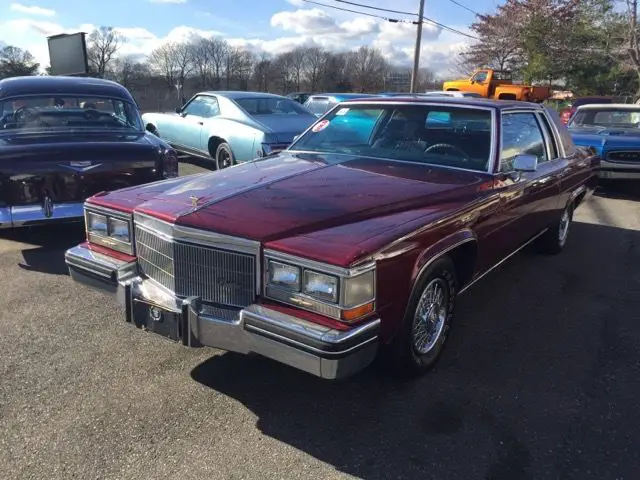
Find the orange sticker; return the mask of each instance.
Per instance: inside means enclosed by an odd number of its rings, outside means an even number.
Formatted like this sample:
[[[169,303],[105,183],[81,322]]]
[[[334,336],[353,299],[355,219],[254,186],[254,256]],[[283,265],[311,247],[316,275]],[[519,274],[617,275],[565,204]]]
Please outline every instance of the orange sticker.
[[[329,120],[323,120],[319,122],[312,128],[312,132],[316,133],[321,131],[326,128],[329,124],[330,123]]]

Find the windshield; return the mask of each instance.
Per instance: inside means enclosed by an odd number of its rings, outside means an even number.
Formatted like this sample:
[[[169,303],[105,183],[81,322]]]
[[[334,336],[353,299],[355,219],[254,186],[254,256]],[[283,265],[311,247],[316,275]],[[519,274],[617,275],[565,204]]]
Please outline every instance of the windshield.
[[[302,115],[309,116],[310,112],[297,102],[286,98],[241,98],[233,100],[249,115],[287,115],[291,116]]]
[[[137,108],[132,104],[122,100],[103,97],[61,96],[42,95],[38,96],[12,97],[0,102],[0,130],[6,132],[17,132],[26,133],[56,131],[71,131],[87,129],[143,131],[142,122]]]
[[[569,123],[569,128],[632,128],[637,129],[640,125],[640,107],[636,109],[627,108],[623,109],[607,108],[597,109],[597,108],[578,110]]]
[[[456,106],[416,105],[349,105],[335,110],[322,120],[318,122],[291,146],[291,150],[336,154],[362,155],[375,158],[392,159],[482,171],[487,171],[491,147],[491,114],[489,110]]]

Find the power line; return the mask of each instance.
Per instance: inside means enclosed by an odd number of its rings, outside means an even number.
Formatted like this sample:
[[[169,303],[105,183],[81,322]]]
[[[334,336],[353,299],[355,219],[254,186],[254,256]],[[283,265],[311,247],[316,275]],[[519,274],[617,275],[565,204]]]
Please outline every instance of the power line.
[[[405,15],[418,16],[418,14],[404,11],[400,11],[371,6],[352,2],[345,0],[334,0],[334,1],[351,5],[357,6],[374,10],[382,11],[392,13],[402,14]]]
[[[359,11],[326,4],[310,0],[302,0],[305,2],[321,6],[327,8],[332,8],[334,9],[381,19],[393,23],[409,23],[417,25],[418,21],[414,21],[390,18],[366,12]],[[448,26],[427,17],[423,17],[423,23],[429,23],[439,27],[444,30],[461,35],[474,40],[479,40],[477,37]],[[334,0],[336,1],[366,8],[373,8],[377,10],[390,11],[386,9],[382,9],[344,0]],[[412,15],[418,15],[405,12],[394,11],[392,12]]]
[[[379,15],[349,9],[335,6],[329,5],[311,0],[301,0],[307,3],[318,5],[327,8],[332,8],[338,10],[354,13],[361,15],[365,15],[371,17],[382,19],[389,22],[396,23],[405,23],[418,24],[418,21],[411,21],[407,20],[390,18]]]
[[[448,0],[452,3],[474,14],[478,16],[481,16],[481,14],[468,7],[467,6],[462,4],[455,0]]]

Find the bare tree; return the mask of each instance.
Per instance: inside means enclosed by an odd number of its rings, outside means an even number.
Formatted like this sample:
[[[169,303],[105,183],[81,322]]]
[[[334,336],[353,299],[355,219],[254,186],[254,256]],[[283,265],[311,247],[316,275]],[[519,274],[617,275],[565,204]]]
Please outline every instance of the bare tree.
[[[352,80],[354,84],[354,89],[360,92],[374,91],[381,88],[384,83],[384,78],[388,67],[387,63],[379,50],[371,47],[363,46],[356,51],[352,52],[349,56],[349,65],[352,71]]]
[[[212,73],[215,83],[215,88],[219,89],[221,85],[222,76],[226,66],[226,61],[230,48],[227,42],[223,39],[215,37],[210,39],[208,43],[207,42],[208,56],[212,65]]]
[[[139,62],[130,57],[123,57],[121,58],[117,58],[114,63],[114,76],[117,81],[130,90],[143,87],[148,83],[152,76],[152,73],[148,63]]]
[[[236,47],[230,49],[227,55],[226,70],[226,88],[230,90],[232,81],[235,81],[239,88],[244,90],[248,89],[248,83],[252,72],[255,59],[253,54],[251,52],[240,47]]]
[[[102,26],[93,30],[88,37],[88,41],[87,56],[89,65],[95,74],[103,78],[109,67],[115,59],[116,55],[124,40],[122,36],[112,27]]]
[[[210,44],[213,40],[206,38],[199,38],[190,44],[192,61],[193,63],[194,69],[199,78],[201,88],[206,88],[210,83],[212,75],[212,61]]]
[[[149,60],[153,69],[160,75],[164,77],[167,87],[172,88],[175,86],[176,82],[175,78],[177,70],[177,64],[175,56],[173,53],[173,44],[164,44],[152,51],[149,57]]]
[[[306,49],[303,47],[298,47],[289,53],[292,55],[290,57],[291,65],[294,81],[294,89],[300,92],[302,83],[302,78],[304,71],[304,67],[307,56],[306,55]]]
[[[317,88],[328,58],[327,52],[319,47],[311,47],[306,49],[305,53],[304,70],[305,75],[308,87],[310,91],[315,91]]]
[[[266,53],[262,53],[260,57],[257,60],[254,66],[254,74],[253,74],[257,89],[261,91],[269,91],[269,86],[272,79],[273,73],[273,63],[269,57]]]
[[[293,71],[293,56],[291,52],[289,52],[278,55],[273,63],[273,69],[278,80],[278,84],[280,92],[288,93],[295,89],[295,77]]]

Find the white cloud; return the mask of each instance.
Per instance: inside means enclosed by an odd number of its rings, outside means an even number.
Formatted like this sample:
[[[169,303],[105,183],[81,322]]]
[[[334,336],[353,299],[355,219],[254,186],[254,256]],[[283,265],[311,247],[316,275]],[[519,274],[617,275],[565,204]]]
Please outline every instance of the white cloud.
[[[184,25],[177,26],[162,36],[142,27],[115,27],[125,40],[121,46],[120,55],[141,59],[163,43],[185,41],[198,37],[222,36],[233,46],[242,46],[256,53],[280,54],[301,46],[318,46],[334,51],[348,51],[363,45],[369,45],[379,48],[388,61],[397,66],[411,66],[416,32],[416,25],[384,22],[373,18],[333,15],[319,8],[309,8],[278,12],[271,17],[272,33],[271,37],[229,37],[218,31],[197,29]],[[96,27],[88,23],[71,28],[51,21],[21,18],[0,23],[0,40],[30,51],[43,66],[48,65],[48,50],[46,37],[61,33],[90,32]],[[423,40],[421,52],[421,65],[443,75],[449,74],[461,45],[465,45],[464,38],[426,23],[423,28]],[[300,0],[288,0],[293,4]],[[454,27],[465,31],[465,27]],[[285,34],[279,36],[278,31]]]
[[[50,17],[55,16],[56,14],[55,10],[41,7],[37,6],[29,6],[18,3],[12,3],[10,6],[10,10],[16,12],[29,15],[34,15]]]

